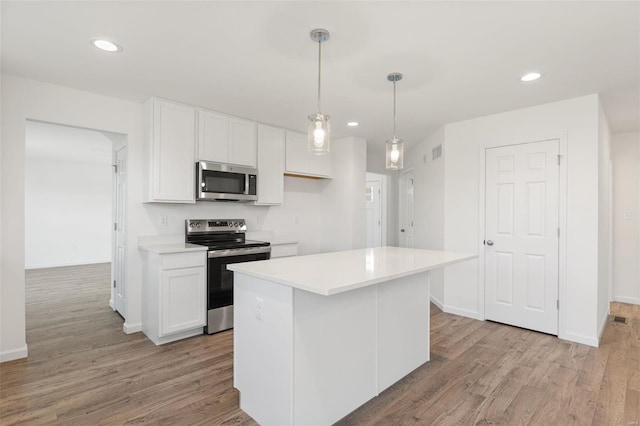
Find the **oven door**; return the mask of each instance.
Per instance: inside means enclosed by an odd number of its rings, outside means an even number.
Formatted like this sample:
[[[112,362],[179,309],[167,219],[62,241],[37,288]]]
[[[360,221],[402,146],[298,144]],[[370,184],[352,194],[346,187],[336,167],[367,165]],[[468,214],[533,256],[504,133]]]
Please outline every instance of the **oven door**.
[[[233,271],[227,270],[227,265],[235,263],[240,263],[261,260],[266,260],[270,258],[270,247],[261,247],[254,249],[249,249],[242,253],[235,254],[229,253],[217,253],[217,251],[210,251],[208,255],[208,291],[207,298],[208,310],[220,308],[233,305]],[[223,252],[234,252],[234,250],[227,250]]]

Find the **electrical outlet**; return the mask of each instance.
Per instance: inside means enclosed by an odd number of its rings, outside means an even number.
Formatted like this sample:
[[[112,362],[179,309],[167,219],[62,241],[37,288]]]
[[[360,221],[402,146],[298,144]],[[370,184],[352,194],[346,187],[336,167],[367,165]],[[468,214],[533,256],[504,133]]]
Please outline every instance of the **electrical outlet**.
[[[256,309],[255,311],[256,319],[260,321],[263,321],[263,317],[264,309],[263,299],[256,297]]]

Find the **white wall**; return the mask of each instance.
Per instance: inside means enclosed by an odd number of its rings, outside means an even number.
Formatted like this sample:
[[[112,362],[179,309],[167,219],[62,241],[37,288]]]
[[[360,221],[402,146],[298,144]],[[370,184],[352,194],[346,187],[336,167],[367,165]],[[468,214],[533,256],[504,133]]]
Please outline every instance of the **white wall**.
[[[598,339],[602,335],[609,313],[609,292],[611,285],[611,192],[610,165],[610,130],[606,115],[599,101],[598,106],[598,283],[597,316],[598,326],[597,333]]]
[[[640,304],[640,233],[639,220],[640,186],[640,133],[635,133],[616,134],[612,136],[613,184],[613,300],[628,303]]]
[[[444,250],[444,126],[432,133],[422,142],[405,153],[404,168],[413,168],[414,178],[414,215],[415,219],[414,234],[414,248]],[[431,300],[442,309],[444,302],[444,269],[438,269],[430,272],[431,288]],[[438,145],[443,145],[443,156],[434,160],[432,158],[432,149]]]
[[[298,240],[301,254],[366,246],[364,197],[355,197],[341,186],[364,188],[366,163],[365,145],[361,139],[350,138],[334,142],[332,158],[342,156],[331,180],[285,178],[285,206],[263,207],[238,204],[200,202],[194,205],[143,204],[143,152],[141,140],[141,104],[7,75],[2,75],[2,222],[0,226],[2,237],[0,321],[0,362],[26,356],[24,289],[24,248],[25,226],[24,196],[25,178],[25,122],[29,119],[99,130],[127,135],[128,144],[127,239],[127,316],[124,327],[130,332],[139,330],[141,322],[141,260],[137,245],[138,236],[184,234],[184,218],[229,217],[245,217],[251,230],[271,230],[276,239]],[[346,224],[325,229],[330,222],[345,220]],[[168,216],[167,226],[160,226],[160,216]]]
[[[111,262],[112,205],[112,163],[111,141],[97,132],[81,129],[74,129],[42,123],[28,122],[26,136],[27,148],[25,186],[25,231],[25,269],[107,262]],[[58,141],[53,134],[49,140],[49,145],[59,150],[58,155],[51,156],[38,150],[29,149],[29,144],[33,139],[34,127],[42,128],[34,131],[46,133],[46,129],[55,127],[75,133],[95,133],[86,138],[84,156],[75,160],[64,153],[69,152],[64,141]]]
[[[561,338],[596,346],[598,342],[598,111],[599,102],[597,94],[572,99],[446,125],[445,130],[446,153],[445,157],[444,234],[445,250],[478,253],[482,238],[479,220],[480,151],[487,147],[555,138],[566,140],[567,194],[566,229],[561,230],[566,238],[566,273],[561,278],[559,299],[561,304],[559,333]],[[479,260],[462,263],[445,269],[445,307],[451,312],[482,319],[484,315],[483,291],[479,275]]]

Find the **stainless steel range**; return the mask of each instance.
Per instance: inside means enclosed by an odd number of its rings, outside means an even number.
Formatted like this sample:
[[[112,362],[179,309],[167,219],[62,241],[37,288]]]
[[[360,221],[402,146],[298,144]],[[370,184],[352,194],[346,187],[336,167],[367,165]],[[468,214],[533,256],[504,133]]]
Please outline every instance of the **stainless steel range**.
[[[185,223],[187,243],[208,246],[207,279],[207,306],[208,312],[205,333],[210,334],[229,329],[233,327],[233,272],[226,269],[229,264],[269,259],[271,250],[269,242],[245,240],[246,224],[245,219],[187,219]]]

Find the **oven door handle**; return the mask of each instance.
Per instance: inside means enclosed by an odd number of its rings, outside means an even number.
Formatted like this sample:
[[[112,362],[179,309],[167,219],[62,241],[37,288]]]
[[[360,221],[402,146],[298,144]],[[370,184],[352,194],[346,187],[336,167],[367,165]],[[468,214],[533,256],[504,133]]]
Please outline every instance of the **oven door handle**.
[[[215,258],[246,255],[252,254],[271,253],[271,246],[264,246],[262,247],[240,248],[235,249],[213,250],[208,250],[208,258]]]

